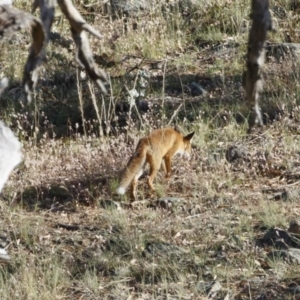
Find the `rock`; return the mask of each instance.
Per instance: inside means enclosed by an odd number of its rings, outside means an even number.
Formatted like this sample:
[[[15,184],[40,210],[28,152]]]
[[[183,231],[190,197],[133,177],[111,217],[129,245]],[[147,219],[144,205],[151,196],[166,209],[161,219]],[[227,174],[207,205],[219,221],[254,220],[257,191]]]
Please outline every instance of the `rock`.
[[[275,191],[273,194],[268,196],[268,200],[274,200],[291,201],[296,201],[299,199],[300,193],[300,189],[286,189],[279,191]],[[263,192],[269,191],[267,190],[263,190],[265,191]]]
[[[145,99],[141,99],[136,101],[136,105],[138,109],[141,113],[148,112],[150,107],[149,106],[148,100],[147,102]]]
[[[268,43],[266,47],[266,55],[267,57],[274,56],[277,62],[280,62],[280,60],[285,60],[289,58],[293,60],[299,58],[300,50],[300,43]]]
[[[138,91],[134,88],[130,90],[128,90],[128,95],[127,100],[130,106],[134,106],[137,98],[139,97],[139,95]]]
[[[300,190],[299,188],[297,189],[290,189],[286,191],[286,197],[283,197],[283,200],[288,201],[297,201],[299,198],[300,194]]]
[[[292,248],[285,250],[280,250],[270,251],[272,252],[268,253],[268,257],[271,259],[282,258],[290,263],[300,263],[300,249]]]
[[[7,252],[5,248],[9,245],[10,241],[7,235],[8,234],[2,233],[4,234],[0,234],[0,259],[5,260],[10,260],[10,257]]]
[[[298,236],[300,236],[300,226],[297,221],[294,221],[290,222],[290,225],[288,229],[288,232],[292,233]]]
[[[269,230],[268,230],[259,242],[260,243],[264,245],[274,246],[278,249],[282,249],[287,250],[291,247],[295,247],[300,248],[300,240],[295,237],[291,236],[288,232],[282,229],[278,228],[273,228]]]
[[[195,14],[195,13],[199,7],[199,1],[197,0],[177,0],[169,1],[167,0],[165,4],[163,6],[162,4],[162,9],[167,10],[165,11],[169,10],[170,12],[175,14],[178,13],[183,17],[186,19],[189,19],[191,15]]]
[[[226,59],[225,58],[233,57],[236,54],[238,50],[237,50],[240,46],[241,45],[232,41],[226,41],[224,42],[220,42],[215,45],[213,45],[211,50],[215,57]]]
[[[231,145],[226,151],[226,155],[225,153],[226,160],[230,163],[244,161],[250,161],[249,156],[247,152],[242,146],[236,145]]]
[[[164,197],[159,199],[155,202],[156,207],[157,206],[160,207],[167,209],[168,208],[174,207],[173,206],[182,201],[182,199],[181,198],[169,197]]]
[[[208,294],[208,298],[212,299],[216,297],[217,294],[222,288],[221,284],[217,281],[212,285],[212,286]]]
[[[226,112],[218,112],[215,117],[215,121],[218,126],[226,126],[233,120],[233,116],[232,114],[225,111]]]
[[[136,16],[137,13],[141,11],[146,11],[150,10],[151,6],[151,2],[146,0],[110,0],[110,6],[112,15],[117,15],[122,17],[124,15],[128,17],[129,16]]]
[[[197,285],[197,290],[200,292],[208,294],[208,298],[211,299],[212,299],[218,294],[216,293],[222,289],[222,288],[221,284],[217,281],[212,281],[207,282],[203,281],[199,281]]]
[[[206,293],[208,297],[208,299],[214,299],[219,291],[222,290],[222,286],[219,281],[214,281],[210,282],[200,281],[197,285],[197,289],[199,292]],[[228,293],[226,297],[226,299],[229,299]],[[222,299],[224,299],[223,297]]]
[[[291,244],[291,238],[289,234],[285,231],[281,229],[273,228],[269,230],[268,230],[260,241],[261,241],[262,244],[265,244],[270,246],[274,246],[276,243],[276,241],[281,240],[285,242],[286,246],[284,249],[288,249],[288,245]]]
[[[135,105],[139,107],[144,106],[143,109],[149,110],[149,106],[147,102],[142,100],[146,95],[147,90],[149,86],[150,80],[150,73],[146,70],[140,70],[133,76],[132,77],[132,81],[134,82],[134,86],[131,90],[127,90],[128,93],[127,100],[130,106],[131,107]]]
[[[270,200],[282,200],[286,201],[288,197],[287,198],[288,194],[287,191],[283,190],[285,191],[280,191],[276,192],[271,195],[270,195],[267,197],[269,201]]]
[[[203,96],[207,94],[207,92],[199,83],[195,82],[191,82],[188,86],[189,92],[190,92],[192,96],[199,96],[203,95]]]
[[[5,260],[10,260],[10,257],[5,249],[1,248],[0,249],[0,259]]]
[[[145,69],[140,69],[142,70],[139,70],[136,76],[137,76],[135,79],[138,92],[140,97],[144,97],[146,96],[146,92],[149,86],[150,82],[151,75],[149,71]]]
[[[223,158],[222,149],[216,148],[217,149],[213,149],[208,155],[208,160],[210,165],[212,165],[219,164],[221,160],[222,156]]]
[[[300,286],[294,283],[292,283],[289,287],[289,292],[294,295],[299,294],[300,294]]]
[[[99,202],[100,206],[105,209],[116,209],[120,210],[121,208],[120,204],[114,201],[110,200],[106,199],[108,200],[102,200],[102,198]]]
[[[154,6],[158,7],[158,13],[160,9],[166,16],[168,12],[175,14],[180,13],[183,17],[187,17],[191,15],[199,5],[198,0],[183,0],[167,1],[139,0],[109,0],[104,6],[104,13],[109,14],[113,16],[117,16],[122,17],[122,16],[131,17],[135,17],[139,16],[141,12],[150,13]]]
[[[148,253],[152,255],[159,256],[168,256],[172,255],[173,256],[180,257],[186,253],[184,250],[177,246],[169,243],[163,242],[148,242],[146,245],[144,252],[145,254]]]

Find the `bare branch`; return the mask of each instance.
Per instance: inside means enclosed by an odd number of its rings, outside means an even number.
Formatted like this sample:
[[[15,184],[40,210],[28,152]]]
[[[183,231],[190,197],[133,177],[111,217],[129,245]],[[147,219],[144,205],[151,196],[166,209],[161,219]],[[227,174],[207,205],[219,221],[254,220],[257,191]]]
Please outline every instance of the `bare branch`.
[[[12,3],[8,0],[0,0],[0,38],[7,37],[13,33],[25,27],[31,27],[32,32],[33,42],[24,70],[23,77],[23,84],[27,97],[27,101],[30,103],[32,99],[32,94],[37,82],[39,68],[45,59],[45,49],[49,40],[49,36],[55,12],[56,0],[33,0],[32,11],[39,7],[41,12],[41,21],[30,14],[26,13],[14,8],[10,5],[2,5]],[[86,70],[92,80],[96,82],[103,92],[107,92],[104,83],[107,82],[107,74],[96,66],[86,33],[83,31],[87,31],[99,38],[103,36],[86,22],[74,6],[70,0],[59,0],[58,2],[63,12],[69,21],[71,28],[72,36],[76,45],[76,53],[75,57],[77,62]]]
[[[37,68],[40,64],[41,56],[42,49],[44,44],[45,36],[43,28],[41,21],[30,14],[16,9],[9,5],[0,6],[0,38],[7,37],[11,36],[14,32],[18,31],[26,27],[31,27],[33,42],[30,54],[26,63],[24,73],[24,81],[25,89],[28,94],[29,101],[31,98],[31,93],[36,83],[37,79]]]
[[[38,55],[41,50],[43,46],[44,40],[44,34],[43,27],[41,21],[30,14],[19,10],[9,5],[2,5],[0,8],[0,40],[5,37],[10,37],[14,33],[26,27],[32,27],[33,43],[33,48],[36,55]]]
[[[97,37],[101,39],[102,35],[96,31],[93,27],[86,23],[86,22],[74,6],[70,0],[58,0],[58,3],[69,22],[71,27],[72,36],[74,41],[76,45],[76,60],[81,66],[85,68],[91,79],[96,82],[104,93],[108,93],[104,85],[104,82],[107,82],[107,77],[106,73],[102,70],[97,68],[93,56],[86,33],[85,34],[84,29]]]
[[[77,62],[81,67],[85,68],[91,79],[96,82],[103,92],[107,93],[104,83],[107,82],[107,76],[105,72],[97,67],[93,57],[93,54],[90,48],[89,41],[84,30],[89,32],[99,38],[103,36],[86,22],[70,0],[58,0],[58,4],[70,23],[72,36],[76,46],[76,51],[75,58]],[[34,0],[32,12],[38,7],[40,7],[41,13],[41,17],[46,33],[46,37],[45,48],[49,40],[49,36],[55,11],[56,1],[54,0]],[[30,93],[35,84],[34,81],[28,81],[28,71],[25,67],[24,76],[24,83],[27,93]],[[35,64],[37,69],[41,64],[45,57],[44,50],[38,59],[34,60],[28,60],[33,64]]]
[[[74,6],[70,0],[58,0],[58,3],[62,10],[65,15],[69,21],[70,24],[73,31],[78,32],[85,30],[89,32],[100,39],[104,37],[90,25],[86,22],[78,11]]]
[[[272,22],[270,13],[268,0],[252,0],[252,9],[251,18],[253,21],[249,36],[247,59],[247,69],[244,75],[244,86],[246,93],[246,97],[250,110],[249,121],[248,119],[249,127],[248,132],[250,133],[253,126],[256,124],[263,126],[263,122],[259,104],[259,94],[262,90],[262,80],[261,67],[263,66],[265,53],[264,52],[264,46],[267,35],[267,31],[272,29]]]
[[[29,104],[32,100],[32,94],[37,82],[38,78],[39,69],[45,59],[45,49],[48,43],[49,39],[49,34],[52,24],[54,16],[56,1],[54,0],[34,0],[32,7],[33,13],[37,7],[40,6],[42,24],[43,24],[45,32],[45,37],[42,51],[37,56],[33,47],[31,49],[24,69],[23,78],[23,84],[25,91],[27,95],[27,100]]]

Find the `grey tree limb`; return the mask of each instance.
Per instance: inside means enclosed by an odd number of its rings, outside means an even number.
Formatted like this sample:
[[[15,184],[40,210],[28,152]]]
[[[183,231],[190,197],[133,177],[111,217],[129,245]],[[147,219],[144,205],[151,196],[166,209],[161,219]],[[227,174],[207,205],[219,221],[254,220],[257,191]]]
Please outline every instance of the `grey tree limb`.
[[[54,16],[56,4],[56,0],[34,0],[32,7],[32,11],[39,7],[41,14],[41,20],[28,13],[19,10],[11,6],[11,1],[7,0],[0,0],[0,40],[5,37],[9,37],[15,32],[27,27],[31,28],[33,41],[23,74],[23,84],[27,97],[27,101],[30,103],[32,99],[32,94],[37,82],[39,70],[45,59],[45,50],[49,40],[49,36]],[[105,85],[107,81],[107,76],[104,70],[98,68],[94,60],[87,35],[86,36],[85,30],[98,38],[102,37],[100,33],[94,29],[91,25],[87,24],[85,20],[74,6],[71,0],[58,0],[58,3],[70,24],[72,36],[76,46],[76,51],[75,58],[79,65],[84,68],[92,80],[98,84],[103,93],[107,93]]]
[[[0,5],[0,40],[5,37],[7,38],[16,32],[28,27],[31,27],[32,39],[33,40],[29,56],[25,65],[23,83],[24,81],[25,90],[30,101],[32,91],[37,81],[38,73],[38,68],[40,64],[41,57],[42,51],[44,44],[45,38],[45,34],[42,22],[37,18],[30,14],[19,10],[9,5]],[[4,2],[0,2],[1,4]]]
[[[253,126],[256,124],[263,127],[263,123],[259,101],[259,95],[262,90],[263,86],[262,70],[261,69],[264,63],[265,52],[264,48],[267,35],[267,31],[272,30],[272,22],[270,13],[268,0],[252,0],[252,12],[250,16],[253,22],[250,30],[249,37],[247,57],[247,70],[245,71],[243,81],[246,94],[246,100],[250,110],[248,122],[248,133],[250,133]]]
[[[91,50],[88,38],[85,32],[86,31],[92,34],[98,38],[102,38],[102,35],[86,22],[70,0],[58,0],[57,2],[69,22],[72,35],[74,41],[76,45],[76,49],[75,58],[78,64],[86,70],[91,79],[97,83],[103,93],[108,93],[104,84],[107,82],[107,77],[106,72],[98,68],[94,60],[92,51]],[[55,11],[56,1],[54,0],[35,0],[33,4],[33,11],[39,6],[41,13],[41,17],[46,33],[46,38],[45,47],[47,45],[54,15]],[[43,51],[43,56],[45,55]]]
[[[90,48],[89,41],[85,32],[86,31],[92,34],[98,38],[102,38],[102,35],[86,22],[78,11],[73,5],[71,0],[58,0],[58,3],[62,11],[65,15],[69,22],[71,27],[71,31],[73,39],[76,45],[76,52],[75,57],[78,64],[85,68],[91,79],[96,82],[104,93],[108,93],[103,82],[107,82],[107,76],[105,72],[97,67],[94,60],[92,52]]]

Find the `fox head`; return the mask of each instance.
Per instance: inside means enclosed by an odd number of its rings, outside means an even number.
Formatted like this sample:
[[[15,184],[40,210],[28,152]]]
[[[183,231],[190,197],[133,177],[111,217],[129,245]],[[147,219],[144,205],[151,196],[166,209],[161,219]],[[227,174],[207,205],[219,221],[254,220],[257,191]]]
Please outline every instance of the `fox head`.
[[[195,132],[193,132],[189,134],[188,135],[183,137],[183,145],[184,147],[183,152],[182,154],[184,158],[189,159],[190,159],[191,147],[191,142]]]

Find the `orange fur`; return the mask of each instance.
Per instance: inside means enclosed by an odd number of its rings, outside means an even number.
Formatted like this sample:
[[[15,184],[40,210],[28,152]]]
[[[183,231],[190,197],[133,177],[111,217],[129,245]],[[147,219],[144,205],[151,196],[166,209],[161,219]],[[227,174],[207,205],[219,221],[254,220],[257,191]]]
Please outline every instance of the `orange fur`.
[[[139,141],[135,151],[121,175],[119,187],[117,189],[117,193],[122,194],[126,192],[127,187],[131,184],[131,198],[136,199],[136,191],[138,178],[142,175],[144,167],[147,163],[150,165],[150,172],[148,180],[148,185],[151,190],[154,191],[153,181],[161,165],[162,165],[166,175],[166,178],[169,178],[171,174],[171,160],[174,155],[178,154],[182,155],[189,160],[191,147],[191,140],[195,132],[193,132],[186,136],[184,136],[180,133],[172,128],[165,128],[153,131],[150,135],[143,138]]]

